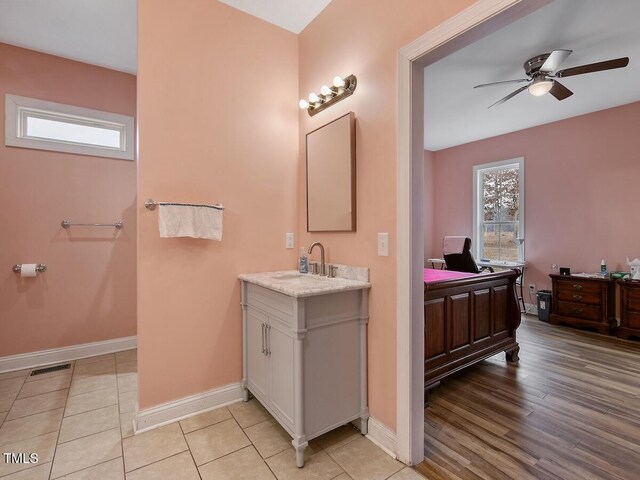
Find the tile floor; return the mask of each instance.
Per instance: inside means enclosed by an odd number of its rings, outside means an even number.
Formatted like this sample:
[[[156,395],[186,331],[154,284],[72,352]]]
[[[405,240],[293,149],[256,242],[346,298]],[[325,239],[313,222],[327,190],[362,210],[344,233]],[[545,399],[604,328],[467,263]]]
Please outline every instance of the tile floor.
[[[163,480],[226,480],[287,480],[291,479],[336,480],[414,480],[424,478],[388,456],[350,425],[342,427],[310,442],[305,468],[296,469],[294,452],[288,435],[256,400],[214,410],[134,436],[132,424],[137,397],[137,372],[136,350],[76,360],[70,369],[31,377],[30,370],[0,374],[0,452],[38,453],[38,463],[7,463],[3,455],[0,459],[0,479],[5,480],[38,480],[57,479],[86,480]]]

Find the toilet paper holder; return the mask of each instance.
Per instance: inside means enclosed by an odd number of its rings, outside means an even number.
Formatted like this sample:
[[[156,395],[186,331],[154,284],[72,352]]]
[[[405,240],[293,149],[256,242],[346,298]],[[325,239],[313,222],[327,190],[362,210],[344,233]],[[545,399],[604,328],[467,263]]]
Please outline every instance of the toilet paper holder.
[[[41,264],[37,264],[36,269],[37,272],[41,273],[46,272],[47,268],[46,264],[39,263]],[[22,266],[21,264],[17,264],[13,266],[12,270],[17,273],[21,273]]]

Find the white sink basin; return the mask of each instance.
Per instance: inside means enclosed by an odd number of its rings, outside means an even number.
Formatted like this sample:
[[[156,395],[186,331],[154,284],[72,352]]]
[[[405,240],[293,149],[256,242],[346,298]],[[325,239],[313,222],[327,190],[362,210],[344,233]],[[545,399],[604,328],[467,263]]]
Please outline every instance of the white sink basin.
[[[293,273],[285,273],[281,274],[272,276],[272,279],[279,282],[288,283],[314,284],[330,282],[331,281],[329,278],[321,276],[309,274]]]

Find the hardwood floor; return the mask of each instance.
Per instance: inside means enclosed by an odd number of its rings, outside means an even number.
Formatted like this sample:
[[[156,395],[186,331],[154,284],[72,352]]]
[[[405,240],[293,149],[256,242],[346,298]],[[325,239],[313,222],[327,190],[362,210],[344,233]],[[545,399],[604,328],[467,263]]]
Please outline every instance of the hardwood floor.
[[[415,468],[429,479],[640,479],[640,342],[632,342],[565,327],[554,326],[525,317],[518,331],[518,340],[521,347],[519,365],[507,364],[503,355],[497,355],[449,378],[430,396],[430,405],[425,411],[425,461]]]

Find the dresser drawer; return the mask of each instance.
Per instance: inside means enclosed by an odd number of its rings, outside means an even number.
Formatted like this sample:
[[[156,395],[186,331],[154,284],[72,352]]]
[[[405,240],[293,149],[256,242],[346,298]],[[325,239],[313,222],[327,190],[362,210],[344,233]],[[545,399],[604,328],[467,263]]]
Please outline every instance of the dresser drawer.
[[[600,305],[602,302],[602,296],[600,290],[594,293],[594,292],[578,290],[559,285],[557,291],[557,300],[562,301],[595,305]]]
[[[630,312],[626,312],[626,327],[634,329],[640,329],[640,313]]]
[[[583,295],[590,294],[600,294],[601,290],[601,286],[599,283],[595,282],[582,281],[574,279],[569,279],[565,280],[557,280],[557,287],[558,291],[563,291],[569,293],[575,293]]]
[[[626,290],[628,297],[629,300],[636,300],[640,301],[640,288],[630,288],[622,287]]]
[[[557,301],[557,313],[561,315],[585,319],[587,320],[600,321],[601,315],[601,307],[599,306],[582,304],[578,303],[563,301]]]
[[[627,298],[626,303],[626,309],[633,312],[640,313],[640,299],[634,298],[632,298],[630,294]]]

